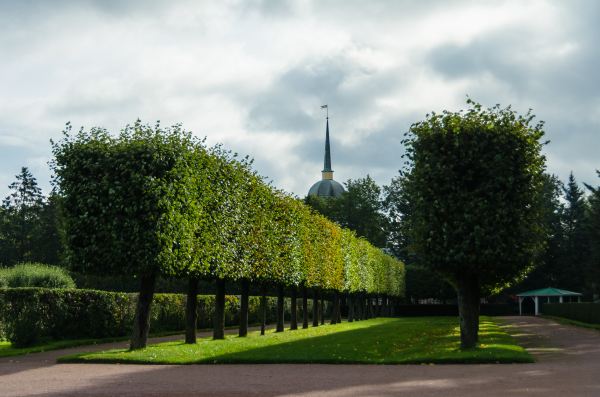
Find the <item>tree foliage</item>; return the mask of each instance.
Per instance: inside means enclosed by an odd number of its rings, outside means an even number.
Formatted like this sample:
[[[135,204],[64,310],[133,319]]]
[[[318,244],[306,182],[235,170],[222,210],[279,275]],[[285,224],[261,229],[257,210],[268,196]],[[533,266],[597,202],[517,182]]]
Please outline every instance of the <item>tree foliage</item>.
[[[56,173],[64,203],[69,262],[73,269],[87,273],[138,274],[161,274],[165,276],[236,280],[245,279],[257,282],[309,287],[339,291],[349,290],[396,295],[403,293],[403,265],[310,209],[300,201],[272,187],[253,171],[249,159],[241,159],[219,146],[210,148],[177,125],[169,128],[145,125],[137,121],[114,137],[104,129],[81,130],[74,134],[67,128],[63,140],[53,145]],[[370,278],[357,278],[349,285],[345,279],[350,263],[361,262],[361,273],[370,273]],[[349,244],[361,245],[361,249],[344,251]],[[393,273],[391,281],[385,278]]]
[[[429,115],[427,120],[412,125],[407,141],[407,156],[412,165],[408,175],[407,187],[413,211],[411,218],[412,247],[419,256],[421,263],[446,275],[450,280],[457,281],[466,274],[475,276],[483,289],[489,291],[503,288],[530,270],[543,244],[544,226],[541,218],[542,212],[541,197],[545,159],[541,154],[543,132],[542,124],[532,125],[533,116],[529,113],[522,117],[509,108],[482,109],[480,105],[469,102],[472,106],[466,112],[435,114]]]

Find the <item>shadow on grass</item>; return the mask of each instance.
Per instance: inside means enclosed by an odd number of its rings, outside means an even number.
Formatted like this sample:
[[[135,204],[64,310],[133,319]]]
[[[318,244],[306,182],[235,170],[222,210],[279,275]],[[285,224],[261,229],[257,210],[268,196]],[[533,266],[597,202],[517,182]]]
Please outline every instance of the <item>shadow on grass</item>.
[[[515,344],[510,336],[502,333],[496,324],[482,322],[481,347],[460,351],[456,320],[447,317],[431,318],[380,319],[358,322],[355,329],[339,330],[327,327],[323,335],[308,336],[285,342],[285,336],[272,334],[265,338],[282,338],[281,342],[252,335],[246,339],[234,337],[223,341],[202,340],[197,346],[185,345],[181,342],[152,346],[143,351],[102,353],[97,355],[78,355],[61,358],[59,362],[174,364],[241,363],[264,363],[387,364],[433,363],[499,363],[532,362],[531,356]],[[229,343],[227,352],[219,343]],[[304,330],[292,331],[297,337]]]

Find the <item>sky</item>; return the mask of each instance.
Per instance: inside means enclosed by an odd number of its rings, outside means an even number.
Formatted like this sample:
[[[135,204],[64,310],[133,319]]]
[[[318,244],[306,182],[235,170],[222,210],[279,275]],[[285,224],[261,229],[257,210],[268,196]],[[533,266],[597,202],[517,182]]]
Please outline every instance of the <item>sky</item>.
[[[255,158],[255,169],[278,187],[301,197],[322,177],[325,117],[320,105],[329,104],[333,177],[340,182],[370,175],[381,185],[388,184],[402,166],[403,134],[430,111],[465,109],[467,95],[485,106],[509,105],[522,114],[531,108],[538,119],[545,121],[547,170],[565,180],[572,170],[578,181],[600,186],[595,170],[600,168],[600,1],[407,1],[302,0],[190,1],[60,1],[0,0],[0,198],[8,195],[8,186],[23,165],[29,167],[46,194],[50,188],[51,139],[58,140],[67,121],[77,128],[103,127],[115,132],[138,119],[152,124],[159,119],[164,126],[179,123],[212,144],[221,143],[231,150]]]

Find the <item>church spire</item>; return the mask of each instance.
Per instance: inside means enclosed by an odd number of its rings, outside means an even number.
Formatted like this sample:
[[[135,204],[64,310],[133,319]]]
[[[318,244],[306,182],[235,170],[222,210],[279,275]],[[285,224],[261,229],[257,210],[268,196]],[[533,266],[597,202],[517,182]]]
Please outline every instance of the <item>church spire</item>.
[[[309,196],[315,196],[327,198],[330,197],[340,197],[345,191],[342,185],[333,179],[333,171],[331,165],[331,155],[329,131],[328,105],[322,105],[321,109],[327,109],[326,120],[326,131],[324,165],[322,172],[322,179],[311,186],[308,193]]]
[[[327,116],[326,127],[326,135],[325,148],[324,167],[323,171],[332,171],[331,166],[331,155],[330,150],[329,129],[328,118]]]
[[[333,171],[331,167],[331,158],[330,145],[329,130],[328,115],[327,113],[326,122],[326,132],[325,149],[324,164],[324,168],[322,171],[322,180],[333,180]]]

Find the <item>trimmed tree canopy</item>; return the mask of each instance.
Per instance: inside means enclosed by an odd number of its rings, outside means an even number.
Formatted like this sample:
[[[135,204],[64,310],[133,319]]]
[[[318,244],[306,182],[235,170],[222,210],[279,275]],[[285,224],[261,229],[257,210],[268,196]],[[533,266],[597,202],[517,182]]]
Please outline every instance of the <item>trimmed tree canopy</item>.
[[[210,148],[177,125],[170,128],[136,123],[115,136],[102,129],[82,130],[73,135],[68,127],[63,140],[53,145],[56,176],[63,196],[69,258],[72,267],[82,272],[144,275],[160,273],[167,276],[256,281],[343,291],[402,295],[404,290],[404,265],[310,209],[298,200],[273,188],[251,169],[251,161],[241,160],[218,146]]]

